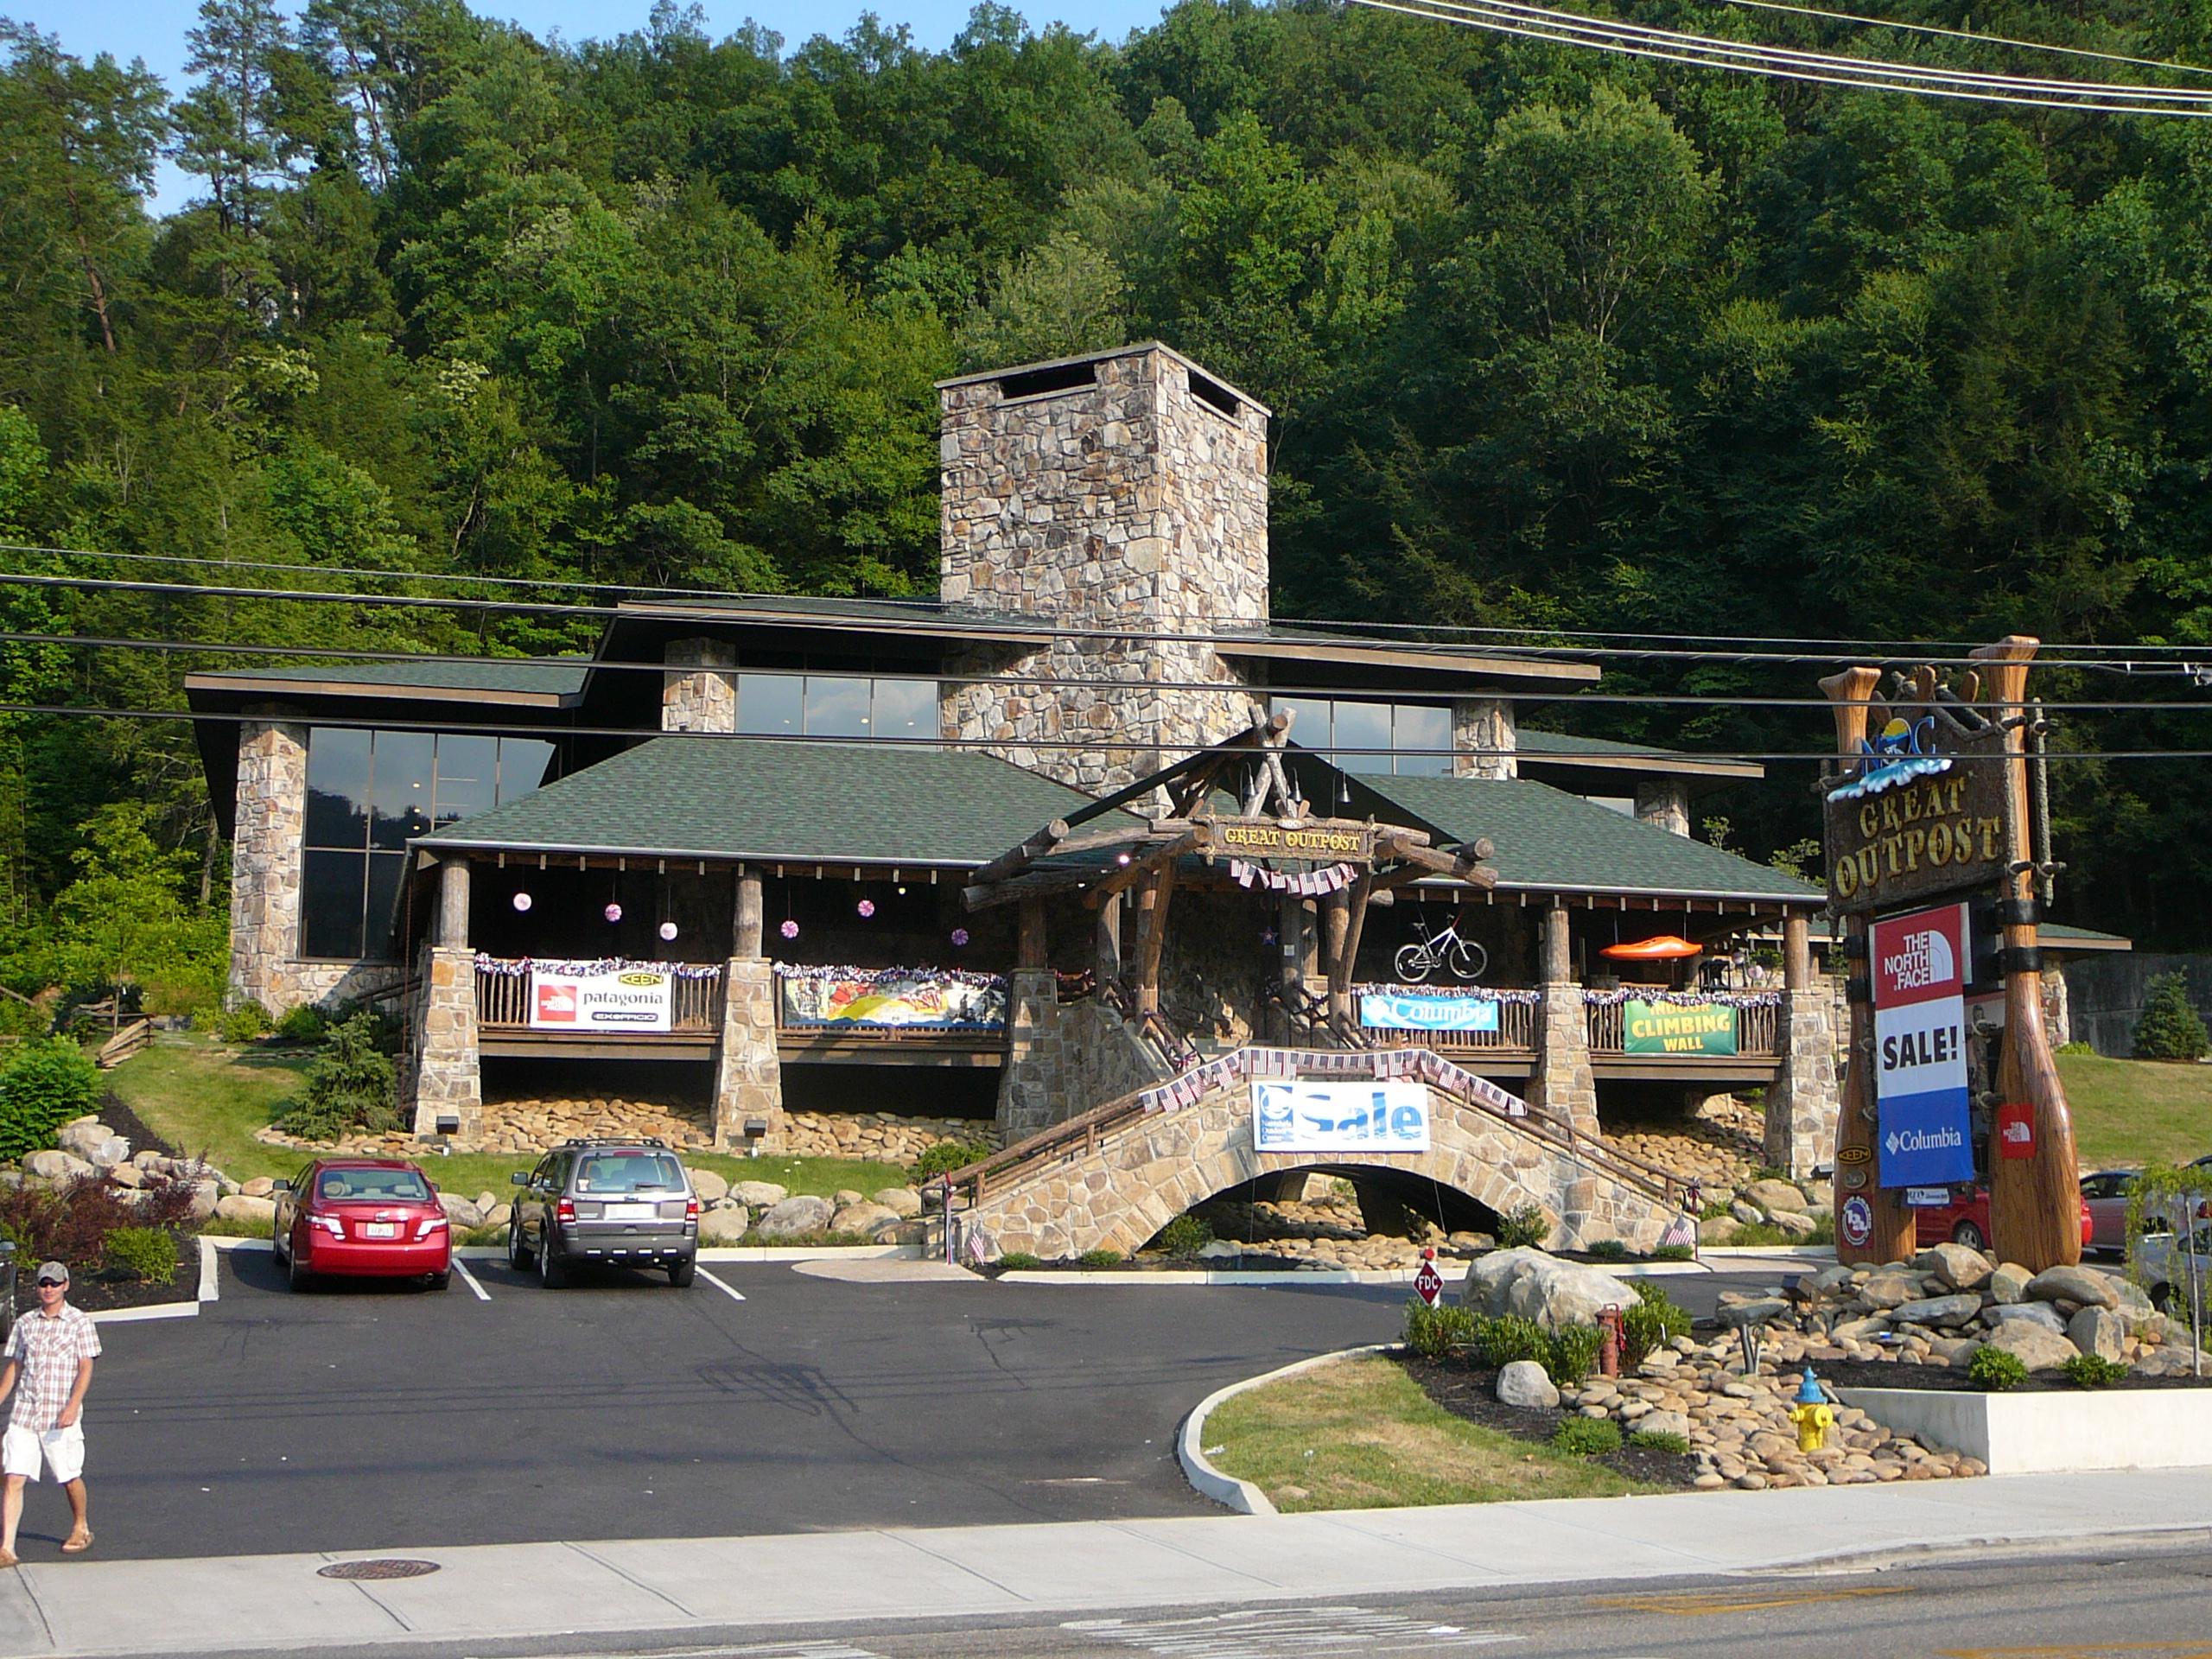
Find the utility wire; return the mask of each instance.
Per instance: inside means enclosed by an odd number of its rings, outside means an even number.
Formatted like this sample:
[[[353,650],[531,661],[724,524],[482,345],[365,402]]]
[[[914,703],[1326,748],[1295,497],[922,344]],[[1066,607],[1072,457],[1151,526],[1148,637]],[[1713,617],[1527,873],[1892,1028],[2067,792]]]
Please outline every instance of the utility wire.
[[[309,677],[332,669],[369,664],[572,670],[669,676],[699,673],[839,676],[840,671],[588,658],[524,658],[79,635],[0,631],[0,644],[48,645],[76,648],[211,655],[279,656],[315,659],[298,666]],[[1272,681],[1265,686],[1227,686],[1217,681],[1101,678],[1071,675],[999,673],[966,675],[918,671],[903,675],[893,670],[855,670],[852,675],[979,684],[1127,691],[1139,686],[1153,690],[1305,699],[1389,701],[1420,703],[1453,695],[1402,685],[1313,684]],[[1840,701],[1825,697],[1650,692],[1614,693],[1581,690],[1522,691],[1483,690],[1480,700],[1505,702],[1648,705],[1690,708],[1827,709],[1840,706],[1888,707],[1895,699],[1879,696]],[[2196,712],[2212,709],[2212,701],[2164,702],[2139,701],[2045,701],[2039,706],[2050,712]],[[401,692],[411,688],[403,682],[348,681],[333,676],[330,689],[353,687]],[[486,686],[416,688],[493,691],[503,688]],[[2161,665],[2178,676],[2190,665]]]
[[[1782,3],[1780,0],[1709,0],[1710,3],[1734,6],[1957,40],[1976,43],[2058,54],[2199,76],[2212,76],[2212,69],[2171,60],[2154,60],[2045,42],[2039,42],[1889,18],[1874,17],[1798,4]]]
[[[736,601],[810,607],[911,607],[917,620],[959,622],[938,601],[913,597],[856,598],[638,584],[311,564],[237,558],[66,548],[0,541],[0,550],[129,562],[442,584],[481,584],[540,590],[557,589],[617,595],[694,599],[726,607]],[[1417,633],[1522,640],[1536,633],[1553,639],[1611,639],[1696,642],[1712,645],[1821,647],[1866,654],[1907,655],[1941,648],[1965,652],[1981,642],[1939,639],[1853,639],[1834,637],[1739,635],[1399,622],[1377,620],[1274,617],[1267,626],[1319,631],[1325,636],[1313,643],[1358,641],[1367,633]],[[2212,653],[2212,647],[2158,644],[2113,645],[2044,640],[2039,652],[2130,651],[2142,657],[2165,652]],[[198,583],[169,584],[179,594],[203,591]],[[1183,633],[1151,635],[1130,632],[1126,637],[1189,639]],[[977,611],[965,613],[978,623],[988,622],[995,613]],[[854,620],[875,620],[867,609],[855,609]],[[1594,648],[1576,648],[1580,656],[1605,654]],[[275,590],[285,597],[298,596],[291,590]]]

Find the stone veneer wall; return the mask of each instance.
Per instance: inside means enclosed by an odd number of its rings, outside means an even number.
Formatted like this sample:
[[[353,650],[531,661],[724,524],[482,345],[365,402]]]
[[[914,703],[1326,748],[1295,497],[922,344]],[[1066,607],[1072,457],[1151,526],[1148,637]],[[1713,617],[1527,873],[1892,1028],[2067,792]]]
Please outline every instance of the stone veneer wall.
[[[1055,978],[1050,971],[1017,970],[1008,977],[1009,1050],[1001,1079],[997,1127],[1006,1145],[1171,1076],[1170,1070],[1137,1032],[1096,997],[1064,1005],[1058,1001]]]
[[[725,964],[721,1032],[715,1052],[713,1107],[713,1135],[717,1147],[743,1150],[754,1145],[743,1132],[747,1118],[766,1119],[769,1128],[759,1143],[760,1153],[781,1154],[786,1150],[787,1126],[783,1102],[776,1020],[777,988],[771,961],[734,957]]]
[[[1663,779],[1639,784],[1635,793],[1635,811],[1637,820],[1662,829],[1674,835],[1687,837],[1691,834],[1689,796],[1686,784],[1676,779]]]
[[[1241,398],[1233,417],[1193,395],[1185,359],[1155,346],[1095,359],[1095,385],[1007,400],[996,377],[942,387],[943,525],[939,596],[950,605],[1058,618],[1081,628],[1130,631],[1128,636],[1060,635],[1046,649],[1012,657],[1005,646],[974,649],[948,664],[941,712],[944,735],[981,744],[1007,743],[1004,758],[1090,791],[1109,791],[1247,726],[1257,702],[1209,643],[1141,637],[1258,624],[1268,617],[1266,410]],[[1219,695],[1160,690],[1176,682],[1221,684]],[[1034,683],[1034,677],[1107,684]]]
[[[1461,777],[1507,780],[1517,777],[1517,728],[1514,705],[1499,698],[1459,699],[1452,705],[1453,775]]]
[[[664,662],[687,671],[671,671],[664,675],[661,726],[664,731],[732,732],[736,729],[736,677],[731,671],[738,663],[734,648],[725,642],[702,638],[672,641],[664,652]]]
[[[1827,983],[1817,982],[1805,991],[1784,991],[1778,1018],[1782,1065],[1776,1083],[1766,1090],[1764,1100],[1764,1156],[1768,1166],[1786,1170],[1793,1179],[1807,1180],[1816,1168],[1833,1164],[1840,1105],[1835,1031],[1831,1022],[1835,997]]]
[[[1569,982],[1542,986],[1535,1061],[1529,1082],[1529,1104],[1550,1115],[1563,1128],[1571,1128],[1575,1134],[1594,1139],[1600,1134],[1594,1076],[1589,1053],[1587,1017],[1580,984]]]
[[[459,1119],[458,1139],[474,1143],[483,1135],[474,957],[470,949],[432,946],[423,950],[416,990],[410,1001],[408,1066],[401,1104],[410,1111],[416,1135],[435,1135],[440,1116]]]

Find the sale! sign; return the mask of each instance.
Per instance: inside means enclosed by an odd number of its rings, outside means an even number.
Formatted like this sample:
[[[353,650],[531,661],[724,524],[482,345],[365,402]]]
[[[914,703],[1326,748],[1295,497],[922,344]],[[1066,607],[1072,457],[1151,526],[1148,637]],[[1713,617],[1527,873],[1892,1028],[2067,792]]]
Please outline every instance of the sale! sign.
[[[1954,903],[1876,920],[1869,932],[1875,1028],[1878,1184],[1885,1189],[1970,1181],[1974,1179],[1964,991],[1969,967],[1967,908]]]

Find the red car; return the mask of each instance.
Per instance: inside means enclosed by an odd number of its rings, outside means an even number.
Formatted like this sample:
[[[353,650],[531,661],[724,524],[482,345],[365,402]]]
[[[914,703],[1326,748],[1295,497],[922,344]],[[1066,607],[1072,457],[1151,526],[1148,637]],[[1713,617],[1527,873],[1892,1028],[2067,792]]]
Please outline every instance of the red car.
[[[1980,1185],[1949,1189],[1949,1202],[1940,1206],[1917,1207],[1914,1210],[1916,1245],[1923,1248],[1942,1242],[1956,1242],[1978,1250],[1986,1250],[1992,1235],[1989,1188]],[[2080,1213],[2082,1241],[2085,1249],[2091,1245],[2094,1233],[2092,1214],[2087,1199],[2082,1200]]]
[[[363,1157],[316,1159],[291,1180],[276,1183],[273,1244],[291,1289],[301,1290],[318,1276],[420,1277],[438,1290],[448,1286],[451,1268],[451,1229],[435,1191],[419,1167],[405,1160]]]

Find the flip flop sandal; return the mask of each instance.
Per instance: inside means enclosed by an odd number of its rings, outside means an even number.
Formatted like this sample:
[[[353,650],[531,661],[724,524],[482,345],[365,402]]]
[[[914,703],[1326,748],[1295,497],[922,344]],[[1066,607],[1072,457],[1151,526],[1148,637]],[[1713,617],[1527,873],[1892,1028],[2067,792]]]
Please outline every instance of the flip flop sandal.
[[[79,1554],[88,1550],[94,1541],[94,1535],[88,1529],[80,1534],[73,1533],[60,1547],[63,1554]]]
[[[18,1567],[20,1563],[19,1558],[11,1551],[0,1550],[0,1569]]]

